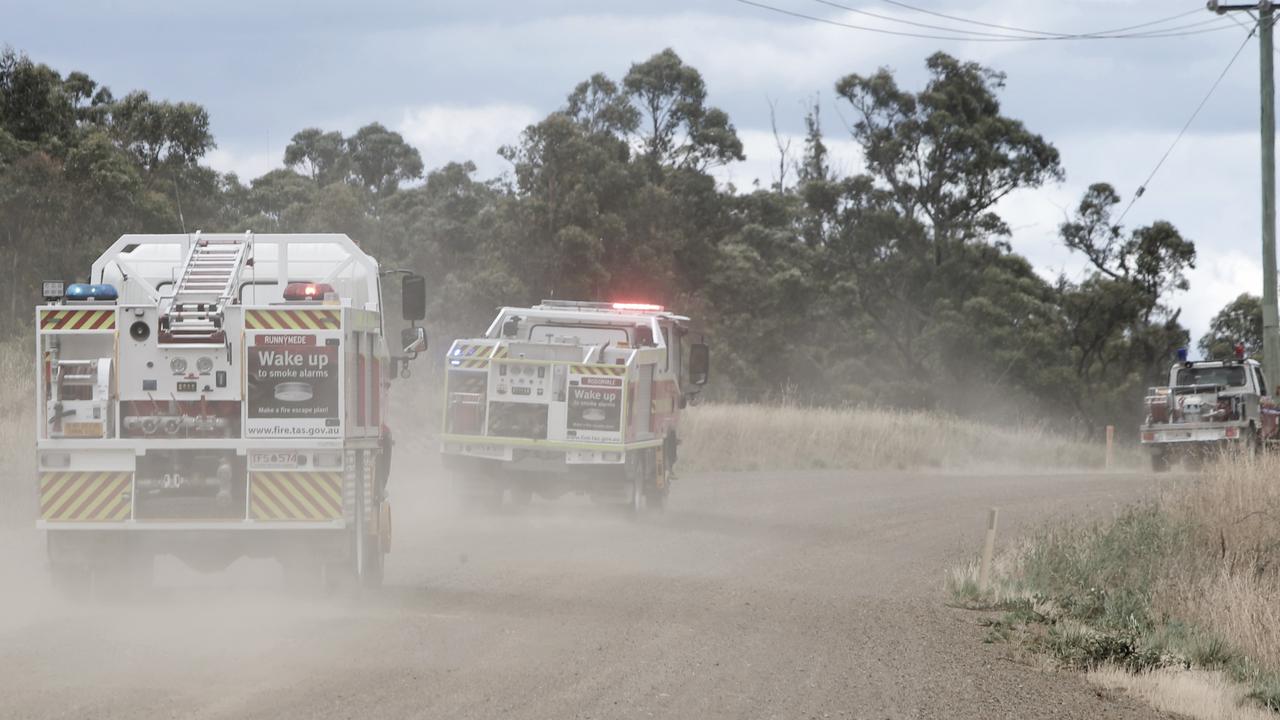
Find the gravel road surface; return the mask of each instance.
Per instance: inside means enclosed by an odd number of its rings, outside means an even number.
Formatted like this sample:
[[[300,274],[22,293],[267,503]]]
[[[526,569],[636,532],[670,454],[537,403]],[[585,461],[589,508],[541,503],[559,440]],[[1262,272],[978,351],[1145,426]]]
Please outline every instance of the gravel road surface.
[[[1002,506],[1002,542],[1048,515],[1104,512],[1153,488],[1155,480],[1138,474],[706,473],[680,479],[666,514],[637,521],[571,498],[490,517],[458,514],[447,494],[403,475],[393,480],[397,533],[382,592],[334,597],[286,593],[273,561],[241,561],[221,575],[197,576],[168,557],[157,560],[157,587],[131,603],[68,604],[46,589],[36,533],[12,531],[0,536],[0,718],[868,718],[1161,718],[1135,701],[1098,692],[1077,675],[1014,659],[1008,646],[983,644],[978,613],[948,607],[942,587],[944,568],[979,551],[988,505]]]

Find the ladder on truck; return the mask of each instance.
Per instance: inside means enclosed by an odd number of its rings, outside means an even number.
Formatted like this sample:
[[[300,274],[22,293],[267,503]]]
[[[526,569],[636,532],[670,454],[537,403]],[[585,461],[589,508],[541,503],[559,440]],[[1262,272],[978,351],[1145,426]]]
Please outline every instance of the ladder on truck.
[[[224,326],[224,308],[234,300],[238,279],[252,249],[252,234],[247,231],[243,237],[227,239],[202,238],[198,232],[178,279],[168,309],[160,318],[158,338],[160,344],[196,344],[223,345],[227,342]]]

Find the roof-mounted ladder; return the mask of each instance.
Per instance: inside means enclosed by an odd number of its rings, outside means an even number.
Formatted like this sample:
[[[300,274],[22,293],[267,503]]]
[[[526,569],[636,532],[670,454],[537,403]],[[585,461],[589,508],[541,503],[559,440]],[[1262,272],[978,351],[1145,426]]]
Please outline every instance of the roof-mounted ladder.
[[[226,340],[224,325],[224,308],[233,301],[240,273],[252,253],[253,235],[247,231],[243,237],[226,240],[203,239],[198,231],[180,275],[175,283],[175,290],[167,311],[162,316],[159,323],[158,341],[160,345],[191,344],[225,345]]]

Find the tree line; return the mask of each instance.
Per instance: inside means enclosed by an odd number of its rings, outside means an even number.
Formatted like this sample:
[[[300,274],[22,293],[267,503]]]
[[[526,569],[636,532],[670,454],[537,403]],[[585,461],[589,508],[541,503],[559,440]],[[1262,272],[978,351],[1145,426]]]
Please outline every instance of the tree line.
[[[1160,383],[1174,350],[1190,339],[1169,301],[1196,262],[1195,244],[1165,220],[1130,229],[1117,223],[1118,193],[1104,181],[1091,185],[1059,230],[1062,243],[1089,263],[1084,278],[1044,280],[1011,245],[1012,231],[996,209],[1006,195],[1063,179],[1064,170],[1055,146],[1001,109],[1004,73],[939,52],[925,59],[929,79],[918,89],[903,88],[887,68],[837,79],[833,91],[853,120],[849,130],[865,161],[860,171],[846,175],[833,169],[818,104],[807,113],[803,148],[780,155],[778,179],[769,187],[736,188],[717,183],[712,171],[745,156],[731,117],[709,103],[702,75],[669,48],[633,65],[621,79],[595,73],[569,91],[562,105],[498,150],[511,169],[497,178],[480,178],[471,162],[429,167],[404,137],[374,121],[350,135],[319,128],[300,129],[285,150],[282,167],[250,180],[217,172],[201,162],[215,145],[206,109],[195,103],[157,100],[141,89],[119,97],[81,71],[64,75],[9,48],[0,54],[0,259],[10,276],[0,295],[0,337],[28,333],[41,278],[83,278],[94,256],[126,232],[343,232],[390,267],[411,268],[429,279],[429,327],[438,339],[473,334],[485,326],[496,306],[550,298],[645,300],[664,304],[702,320],[715,349],[716,396],[755,401],[785,394],[808,401],[936,409],[991,418],[1047,418],[1091,432],[1108,423],[1135,425],[1146,386]],[[1243,296],[1223,310],[1199,346],[1207,353],[1224,353],[1261,321],[1256,298]]]

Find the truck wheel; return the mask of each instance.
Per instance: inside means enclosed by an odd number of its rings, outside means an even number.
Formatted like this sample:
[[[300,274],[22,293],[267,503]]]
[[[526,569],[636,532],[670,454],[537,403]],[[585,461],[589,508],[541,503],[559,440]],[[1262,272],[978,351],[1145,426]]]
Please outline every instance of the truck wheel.
[[[648,459],[650,467],[647,473],[648,479],[646,486],[646,504],[648,509],[655,512],[664,512],[666,503],[670,488],[670,474],[656,449],[649,452]]]
[[[379,588],[383,585],[385,564],[385,555],[382,551],[376,537],[366,539],[362,583],[363,587],[370,589]]]
[[[506,490],[492,473],[476,471],[458,471],[454,472],[454,487],[462,509],[467,512],[498,512],[501,508]]]
[[[1259,455],[1263,450],[1263,444],[1260,431],[1250,422],[1245,439],[1245,450],[1248,455],[1253,456]]]
[[[154,556],[148,553],[143,553],[125,543],[120,547],[111,549],[98,558],[93,569],[94,589],[99,596],[108,599],[126,599],[146,591],[152,586],[154,572]]]
[[[647,503],[646,488],[645,489],[646,481],[645,473],[641,472],[637,472],[632,475],[629,497],[629,501],[626,509],[629,517],[636,518],[645,511]]]
[[[504,498],[504,490],[499,486],[496,487],[467,488],[460,491],[460,500],[463,510],[469,512],[496,513],[501,510]]]
[[[525,484],[519,483],[510,487],[510,496],[512,505],[517,507],[524,508],[529,506],[532,500],[533,490]]]
[[[1151,454],[1151,467],[1153,472],[1158,473],[1167,472],[1170,468],[1170,463],[1167,453],[1163,452]]]
[[[69,601],[82,602],[89,599],[92,589],[93,572],[91,567],[82,563],[62,562],[52,562],[49,568],[51,584],[56,591]]]

